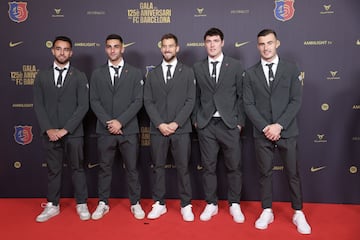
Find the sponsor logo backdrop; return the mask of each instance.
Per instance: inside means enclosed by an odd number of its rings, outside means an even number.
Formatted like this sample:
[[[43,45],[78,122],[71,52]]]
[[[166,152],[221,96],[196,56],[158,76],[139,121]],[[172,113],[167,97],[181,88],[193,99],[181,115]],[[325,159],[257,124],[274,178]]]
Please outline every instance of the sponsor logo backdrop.
[[[304,89],[303,104],[299,117],[301,132],[299,139],[299,157],[305,202],[350,203],[360,203],[360,117],[360,76],[358,58],[360,51],[360,23],[359,18],[360,2],[356,0],[335,1],[291,0],[260,1],[244,0],[224,0],[220,6],[218,1],[209,0],[187,1],[164,0],[144,1],[124,0],[84,1],[2,1],[0,5],[1,36],[0,43],[2,55],[0,62],[1,123],[0,128],[0,197],[45,197],[47,169],[38,126],[33,109],[32,91],[34,79],[39,69],[50,67],[53,59],[50,52],[51,42],[56,35],[69,35],[74,42],[72,64],[86,73],[89,78],[93,69],[106,61],[104,49],[104,38],[111,33],[117,33],[123,36],[126,45],[125,60],[143,70],[144,76],[162,60],[157,42],[164,33],[171,32],[178,36],[181,48],[179,59],[189,65],[206,57],[203,41],[203,34],[209,28],[215,26],[221,28],[225,35],[224,53],[240,60],[248,68],[259,60],[256,44],[256,35],[262,28],[272,28],[276,30],[281,41],[279,56],[297,63],[302,72]],[[259,200],[258,179],[251,134],[251,126],[249,122],[242,135],[243,147],[243,200]],[[90,110],[85,119],[86,134],[85,139],[86,168],[90,197],[97,197],[97,173],[98,169],[96,148],[95,117]],[[139,162],[144,198],[151,198],[151,162],[149,150],[149,121],[143,109],[139,114],[141,126],[141,152]],[[191,169],[194,197],[202,200],[201,167],[197,136],[193,134]],[[282,164],[278,157],[274,161],[274,201],[288,201],[289,197]],[[112,197],[127,197],[123,165],[119,156],[114,167]],[[167,198],[177,198],[176,170],[170,156],[167,166]],[[72,197],[70,170],[64,161],[63,188],[62,193],[64,197]],[[225,199],[227,185],[220,153],[219,172],[219,196]]]

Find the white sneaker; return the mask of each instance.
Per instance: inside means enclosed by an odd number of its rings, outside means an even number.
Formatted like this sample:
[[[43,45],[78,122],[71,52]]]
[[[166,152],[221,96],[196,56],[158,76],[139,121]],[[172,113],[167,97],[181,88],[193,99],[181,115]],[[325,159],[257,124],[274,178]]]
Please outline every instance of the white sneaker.
[[[190,204],[186,205],[187,206],[181,208],[181,212],[183,219],[183,220],[187,222],[194,221],[194,215],[192,211],[192,206],[193,205]]]
[[[76,210],[81,220],[88,220],[90,219],[90,215],[87,204],[85,203],[83,204],[77,204],[76,206]]]
[[[110,208],[109,207],[109,206],[104,203],[106,202],[100,201],[96,209],[92,214],[92,218],[93,220],[97,220],[101,218],[107,213],[108,213]]]
[[[60,208],[58,204],[58,206],[54,206],[52,202],[48,202],[45,206],[44,208],[45,208],[40,215],[37,216],[36,221],[39,222],[44,222],[57,215],[60,213]]]
[[[213,216],[217,214],[218,212],[218,205],[211,204],[207,204],[204,210],[200,216],[200,220],[203,221],[209,221],[212,217]]]
[[[167,210],[165,205],[160,205],[160,202],[158,201],[156,201],[155,204],[152,205],[152,209],[147,216],[148,219],[155,219],[159,218],[159,217],[167,212]]]
[[[310,234],[311,232],[311,228],[307,221],[303,212],[298,210],[297,210],[294,215],[293,218],[293,222],[297,227],[297,231],[302,234]]]
[[[243,223],[245,220],[245,218],[241,210],[240,205],[241,204],[233,203],[232,203],[229,209],[230,211],[230,215],[234,216],[233,217],[233,220],[237,223]]]
[[[260,216],[255,223],[255,227],[258,229],[264,230],[262,229],[267,229],[268,225],[274,221],[274,215],[271,208],[267,208],[263,210]]]
[[[145,217],[145,213],[142,208],[139,202],[135,203],[137,204],[132,205],[130,209],[136,219],[143,219]]]

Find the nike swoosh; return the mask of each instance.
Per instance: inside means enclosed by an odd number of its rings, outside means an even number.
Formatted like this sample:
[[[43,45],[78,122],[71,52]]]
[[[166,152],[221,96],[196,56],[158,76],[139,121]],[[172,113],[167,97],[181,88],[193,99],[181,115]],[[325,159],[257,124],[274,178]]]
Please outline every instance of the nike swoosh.
[[[310,171],[311,169],[311,172],[316,172],[321,170],[327,167],[325,166],[321,166],[323,167],[311,167]]]
[[[204,168],[200,165],[197,165],[197,170],[202,170]]]
[[[125,48],[130,46],[136,43],[134,42],[130,42],[132,43],[123,44],[124,49]]]
[[[88,163],[88,168],[90,169],[95,167],[99,165],[98,163],[94,164]]]
[[[12,40],[10,43],[9,41],[9,47],[15,47],[23,43],[23,41],[15,42],[13,44]]]
[[[237,48],[245,45],[249,43],[249,41],[245,42],[241,42],[243,43],[235,42],[235,47]]]

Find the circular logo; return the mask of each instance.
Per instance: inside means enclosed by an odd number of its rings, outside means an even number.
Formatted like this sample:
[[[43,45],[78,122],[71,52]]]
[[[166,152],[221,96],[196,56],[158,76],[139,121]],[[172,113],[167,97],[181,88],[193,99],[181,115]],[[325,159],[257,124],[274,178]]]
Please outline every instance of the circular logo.
[[[329,105],[325,103],[321,105],[321,108],[323,111],[327,111],[329,109]]]
[[[21,168],[21,163],[17,161],[15,162],[14,163],[14,168],[18,169]]]
[[[48,48],[52,48],[52,42],[50,41],[46,41],[46,47]]]
[[[356,171],[358,171],[356,166],[351,166],[349,170],[350,172],[350,173],[354,174],[358,172]]]

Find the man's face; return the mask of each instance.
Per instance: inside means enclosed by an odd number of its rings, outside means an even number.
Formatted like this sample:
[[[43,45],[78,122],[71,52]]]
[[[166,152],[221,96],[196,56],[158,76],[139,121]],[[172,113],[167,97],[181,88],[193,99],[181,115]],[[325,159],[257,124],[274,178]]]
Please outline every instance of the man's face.
[[[110,39],[106,41],[105,51],[107,55],[109,60],[116,65],[119,63],[122,57],[122,55],[124,51],[123,44],[117,39]]]
[[[222,40],[221,39],[219,35],[214,35],[216,36],[206,36],[205,41],[205,46],[208,56],[212,58],[216,58],[220,56],[222,52],[222,48],[224,45],[224,41]]]
[[[70,44],[70,43],[61,40],[57,40],[52,48],[52,53],[55,59],[55,61],[58,65],[62,66],[67,64],[69,61],[72,55],[72,50]]]
[[[170,39],[163,39],[161,43],[161,49],[160,49],[163,56],[163,59],[167,62],[171,62],[176,56],[176,55],[179,51],[179,46],[178,46],[173,38],[168,38]]]
[[[272,33],[269,34],[265,36],[262,36],[258,37],[258,40],[257,47],[260,53],[262,59],[269,62],[273,60],[277,54],[277,49],[280,45],[280,41],[276,39],[275,35]]]

